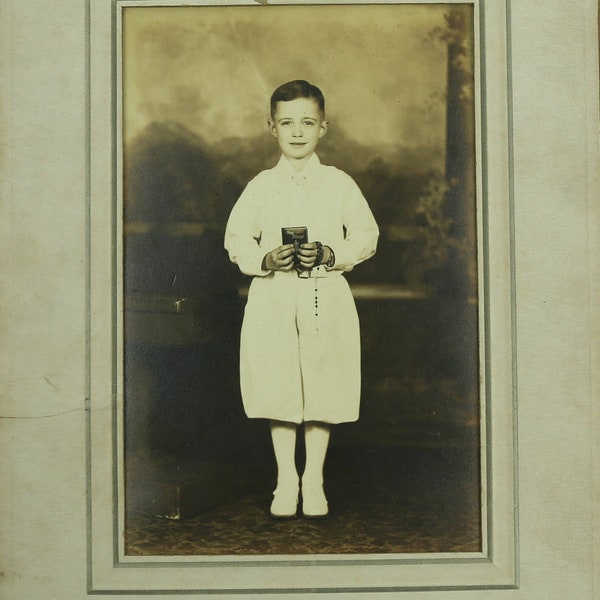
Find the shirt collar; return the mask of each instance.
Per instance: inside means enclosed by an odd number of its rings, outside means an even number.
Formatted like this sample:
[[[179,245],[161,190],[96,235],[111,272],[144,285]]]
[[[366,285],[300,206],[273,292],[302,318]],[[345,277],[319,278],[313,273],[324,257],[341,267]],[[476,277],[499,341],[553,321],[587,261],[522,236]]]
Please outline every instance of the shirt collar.
[[[287,159],[282,154],[277,165],[277,170],[284,175],[294,180],[298,181],[300,180],[305,181],[317,168],[321,163],[316,153],[313,153],[301,171],[296,171]]]

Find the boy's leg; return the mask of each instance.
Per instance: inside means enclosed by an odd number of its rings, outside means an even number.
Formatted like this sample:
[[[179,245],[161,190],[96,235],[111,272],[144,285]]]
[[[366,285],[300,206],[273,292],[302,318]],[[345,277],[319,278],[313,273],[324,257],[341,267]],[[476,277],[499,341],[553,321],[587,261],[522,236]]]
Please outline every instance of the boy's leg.
[[[271,434],[277,467],[277,487],[274,493],[274,497],[271,507],[271,515],[282,518],[296,516],[299,488],[298,474],[295,463],[296,432],[298,427],[292,423],[276,421],[271,421]]]
[[[328,505],[323,488],[323,469],[330,436],[330,426],[324,423],[316,422],[306,422],[305,427],[306,464],[302,479],[303,512],[305,516],[314,517],[326,516],[328,512]]]

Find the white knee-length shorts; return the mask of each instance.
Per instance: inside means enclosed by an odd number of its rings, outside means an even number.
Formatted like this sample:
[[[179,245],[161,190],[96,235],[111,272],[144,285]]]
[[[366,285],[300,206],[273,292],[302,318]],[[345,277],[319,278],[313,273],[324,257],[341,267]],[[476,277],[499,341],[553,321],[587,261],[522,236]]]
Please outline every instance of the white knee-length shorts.
[[[240,362],[240,381],[245,412],[250,417],[271,419],[297,423],[305,421],[319,421],[329,423],[351,422],[358,419],[360,400],[360,338],[358,317],[353,297],[345,277],[338,273],[316,278],[301,278],[293,271],[288,273],[275,272],[266,277],[255,277],[251,283],[241,333]]]

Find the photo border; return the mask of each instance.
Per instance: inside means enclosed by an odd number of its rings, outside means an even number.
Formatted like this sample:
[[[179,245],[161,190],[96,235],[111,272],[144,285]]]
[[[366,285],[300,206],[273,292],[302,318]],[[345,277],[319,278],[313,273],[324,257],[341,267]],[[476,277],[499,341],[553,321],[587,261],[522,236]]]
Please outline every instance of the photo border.
[[[88,121],[87,156],[87,243],[88,265],[87,288],[87,362],[88,584],[90,593],[159,594],[221,594],[361,592],[502,589],[518,587],[517,453],[516,404],[516,350],[514,238],[512,172],[512,107],[509,0],[476,0],[443,4],[472,4],[476,10],[475,29],[479,28],[479,69],[475,69],[480,102],[476,102],[478,138],[478,228],[482,238],[478,248],[480,271],[480,321],[483,325],[482,364],[485,403],[482,422],[486,495],[488,537],[483,553],[414,554],[391,559],[389,555],[354,555],[359,558],[311,556],[299,559],[270,557],[226,560],[222,557],[124,557],[121,527],[123,514],[123,472],[118,458],[123,455],[121,366],[118,357],[122,337],[119,272],[122,225],[117,209],[120,186],[121,149],[118,138],[121,123],[118,75],[120,9],[129,6],[180,6],[182,2],[152,2],[145,0],[86,0]],[[228,2],[186,2],[185,6],[234,6]],[[411,2],[345,2],[318,4],[415,4]],[[273,4],[311,5],[304,2],[269,2]],[[249,1],[234,3],[240,6],[266,3]],[[490,203],[491,196],[502,198],[506,201]],[[164,588],[165,582],[173,582],[172,588]]]

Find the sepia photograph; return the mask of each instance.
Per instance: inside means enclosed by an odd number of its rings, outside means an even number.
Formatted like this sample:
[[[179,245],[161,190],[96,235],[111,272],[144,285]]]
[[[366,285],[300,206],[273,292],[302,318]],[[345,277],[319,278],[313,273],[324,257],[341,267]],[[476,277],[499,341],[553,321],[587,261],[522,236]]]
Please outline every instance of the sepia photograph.
[[[116,219],[122,220],[117,289],[121,290],[123,344],[118,358],[123,375],[122,452],[125,556],[175,556],[388,555],[486,552],[485,453],[486,398],[482,375],[483,329],[482,199],[477,190],[477,162],[474,5],[448,4],[189,6],[124,6],[120,17],[120,155]]]

